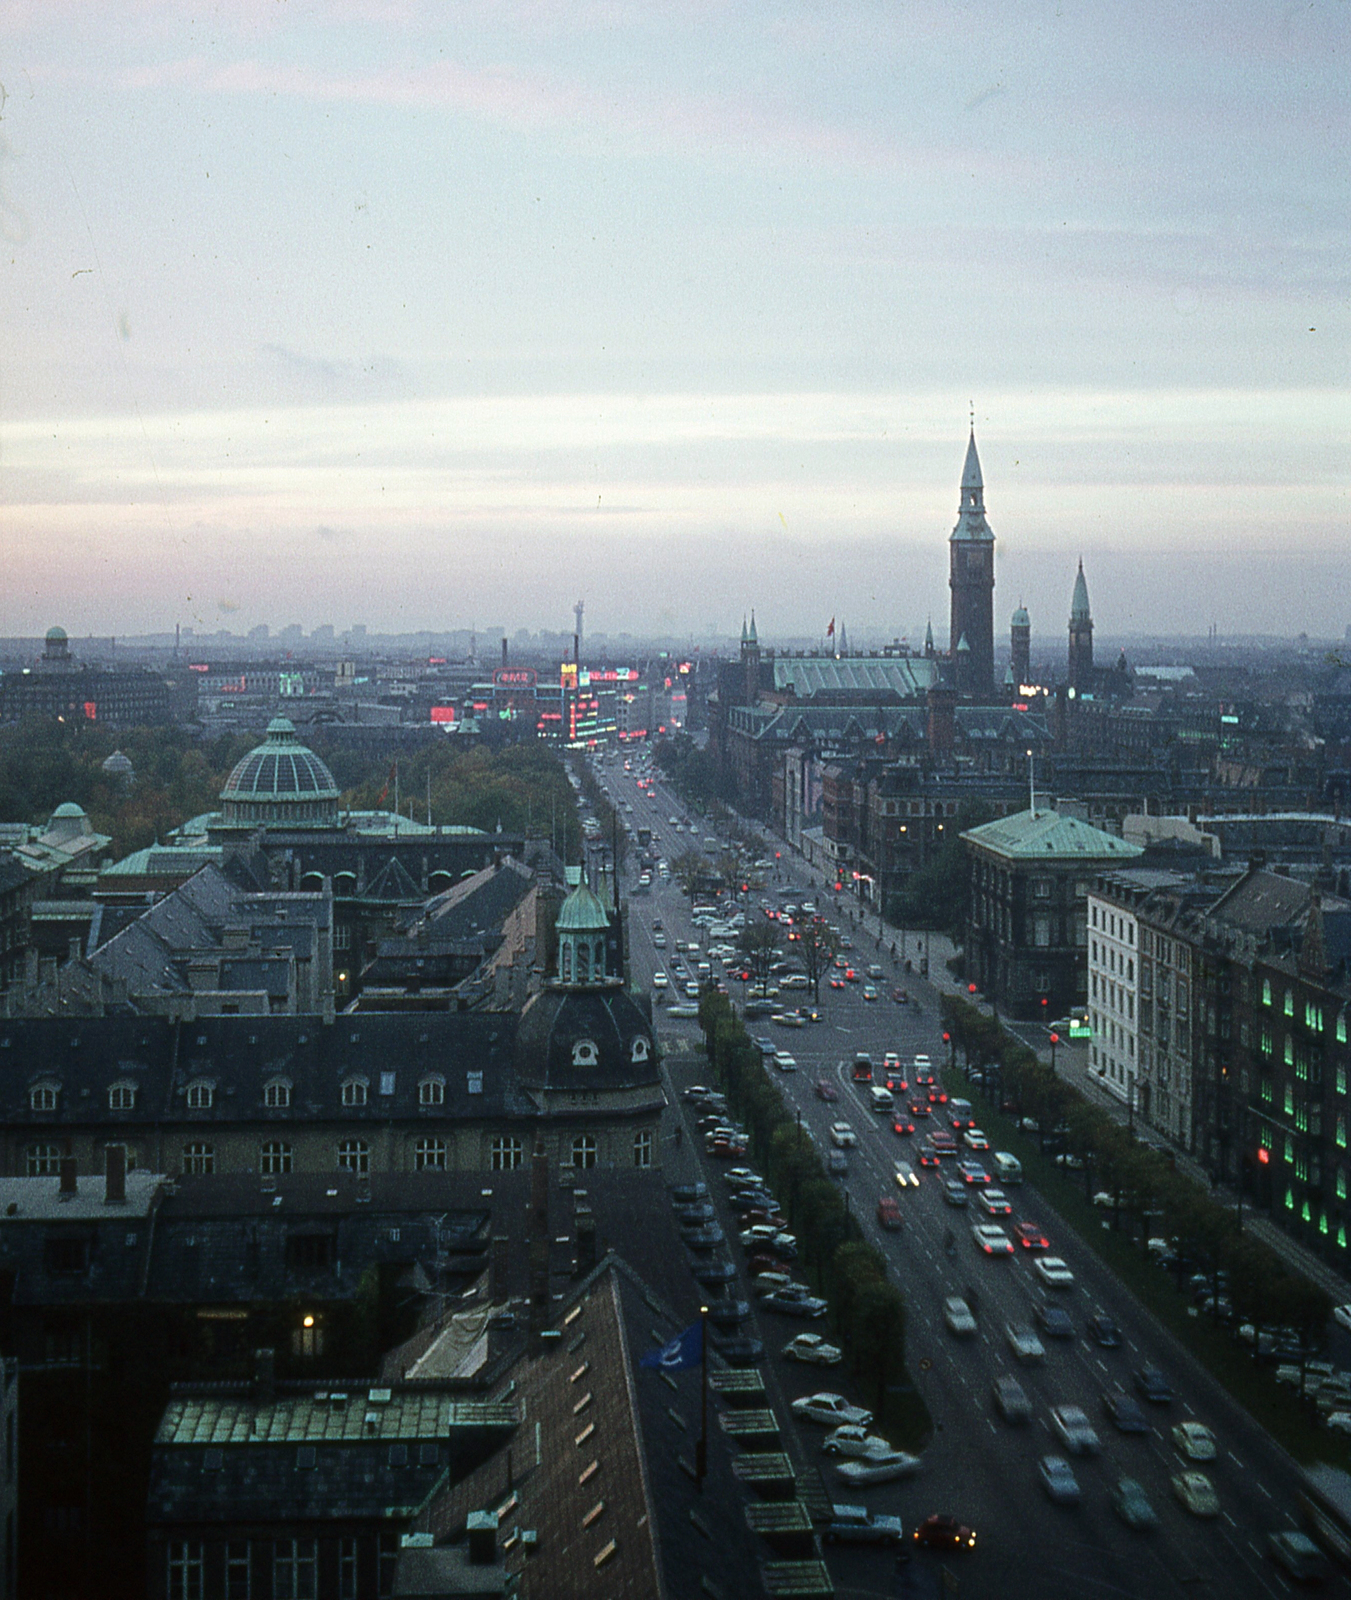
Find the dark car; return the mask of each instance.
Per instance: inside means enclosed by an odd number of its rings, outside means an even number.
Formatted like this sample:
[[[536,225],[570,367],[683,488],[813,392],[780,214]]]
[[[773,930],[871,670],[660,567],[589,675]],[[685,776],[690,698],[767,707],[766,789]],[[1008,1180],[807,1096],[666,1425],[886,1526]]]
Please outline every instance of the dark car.
[[[1050,1302],[1041,1302],[1036,1309],[1036,1320],[1048,1337],[1073,1339],[1075,1330],[1072,1320],[1067,1312],[1060,1305]]]
[[[1103,1312],[1097,1312],[1088,1320],[1087,1330],[1090,1337],[1101,1348],[1119,1348],[1122,1343],[1122,1334],[1120,1328],[1110,1316]]]
[[[772,1194],[762,1189],[741,1189],[728,1196],[728,1203],[733,1209],[743,1213],[755,1210],[771,1210],[777,1208],[777,1202]]]
[[[1154,1404],[1170,1404],[1173,1397],[1171,1386],[1162,1371],[1158,1367],[1146,1366],[1137,1370],[1132,1377],[1137,1391]]]
[[[751,1308],[749,1302],[743,1299],[725,1298],[711,1298],[708,1303],[708,1319],[716,1328],[732,1328],[748,1320],[751,1314]]]
[[[893,1120],[893,1130],[895,1134],[902,1136],[913,1135],[915,1131],[915,1122],[904,1114],[897,1114]]]
[[[691,1204],[707,1200],[709,1191],[706,1184],[702,1182],[685,1183],[672,1186],[670,1193],[673,1204]]]
[[[757,1364],[765,1358],[765,1348],[762,1340],[755,1336],[742,1333],[722,1334],[715,1328],[710,1333],[710,1345],[731,1365],[736,1366]]]
[[[736,1276],[736,1268],[732,1262],[724,1258],[716,1258],[694,1263],[691,1270],[696,1281],[703,1285],[723,1284],[733,1281]]]
[[[921,1167],[940,1167],[942,1163],[939,1151],[925,1148],[920,1151],[918,1157],[918,1162]]]
[[[947,1514],[931,1514],[917,1527],[913,1536],[915,1542],[928,1548],[944,1550],[952,1550],[974,1547],[976,1536],[972,1529],[962,1523],[954,1516]]]
[[[833,1102],[838,1100],[839,1092],[836,1084],[827,1077],[823,1076],[816,1081],[814,1088],[818,1098],[826,1102]]]
[[[1104,1391],[1102,1398],[1104,1409],[1118,1430],[1125,1433],[1143,1433],[1148,1431],[1149,1425],[1144,1412],[1134,1397],[1119,1389]]]
[[[683,1226],[680,1231],[682,1239],[687,1248],[696,1251],[711,1250],[726,1242],[723,1229],[715,1222],[710,1222]]]

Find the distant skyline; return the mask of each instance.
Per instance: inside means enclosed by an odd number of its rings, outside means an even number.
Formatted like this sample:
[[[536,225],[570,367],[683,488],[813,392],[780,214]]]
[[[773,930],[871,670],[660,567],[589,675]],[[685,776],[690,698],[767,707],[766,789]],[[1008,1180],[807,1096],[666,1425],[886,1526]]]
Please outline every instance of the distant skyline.
[[[1080,555],[1100,634],[1342,635],[1351,618],[1348,476],[1348,9],[1329,0],[1279,12],[1253,4],[1151,5],[752,5],[536,0],[441,7],[410,0],[241,0],[196,12],[155,0],[9,4],[0,47],[0,230],[6,315],[0,322],[0,635],[121,634],[363,621],[375,632],[466,629],[490,619],[567,633],[578,596],[596,633],[735,635],[752,605],[767,637],[819,637],[833,614],[857,631],[947,642],[947,547],[972,405],[997,553],[996,638],[1024,602],[1040,647],[1063,638]]]

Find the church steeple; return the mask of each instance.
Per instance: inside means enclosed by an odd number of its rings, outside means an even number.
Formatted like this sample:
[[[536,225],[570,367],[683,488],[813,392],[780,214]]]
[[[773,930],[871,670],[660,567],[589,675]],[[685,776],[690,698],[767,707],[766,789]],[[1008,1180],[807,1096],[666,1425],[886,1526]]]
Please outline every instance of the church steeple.
[[[961,481],[959,514],[949,540],[951,607],[948,651],[956,668],[958,645],[964,638],[969,652],[956,677],[961,692],[979,701],[992,699],[994,691],[993,634],[994,536],[986,518],[982,472],[972,425]]]
[[[1068,675],[1069,684],[1076,694],[1091,693],[1093,689],[1094,668],[1093,659],[1093,627],[1083,566],[1081,558],[1073,590],[1069,622]]]
[[[951,535],[952,539],[976,539],[993,541],[993,534],[986,519],[983,495],[983,478],[973,430],[970,435],[961,484],[961,494],[958,520]]]

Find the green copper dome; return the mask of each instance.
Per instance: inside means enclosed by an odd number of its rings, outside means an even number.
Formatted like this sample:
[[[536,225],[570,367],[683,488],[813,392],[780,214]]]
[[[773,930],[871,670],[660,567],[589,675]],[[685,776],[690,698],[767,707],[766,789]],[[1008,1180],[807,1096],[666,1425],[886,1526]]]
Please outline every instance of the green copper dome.
[[[609,926],[609,917],[601,901],[587,885],[580,883],[567,895],[560,908],[555,928],[562,932],[605,932]]]
[[[220,794],[226,826],[257,826],[294,827],[331,826],[337,823],[338,790],[328,766],[300,741],[290,720],[278,717],[268,724],[266,740],[237,763]]]

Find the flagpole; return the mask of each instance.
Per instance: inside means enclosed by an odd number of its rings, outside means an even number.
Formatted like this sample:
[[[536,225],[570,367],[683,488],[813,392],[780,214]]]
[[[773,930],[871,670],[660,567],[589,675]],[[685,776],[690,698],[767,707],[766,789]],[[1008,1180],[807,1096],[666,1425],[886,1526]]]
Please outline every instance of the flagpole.
[[[696,1448],[696,1480],[701,1493],[707,1469],[708,1366],[707,1359],[707,1331],[708,1307],[705,1303],[700,1308],[701,1368],[701,1432]]]

